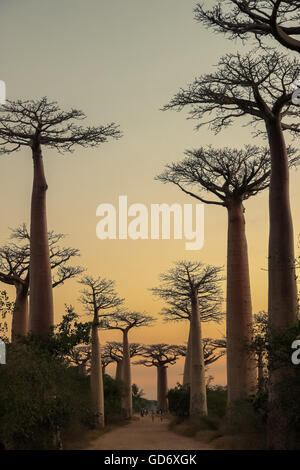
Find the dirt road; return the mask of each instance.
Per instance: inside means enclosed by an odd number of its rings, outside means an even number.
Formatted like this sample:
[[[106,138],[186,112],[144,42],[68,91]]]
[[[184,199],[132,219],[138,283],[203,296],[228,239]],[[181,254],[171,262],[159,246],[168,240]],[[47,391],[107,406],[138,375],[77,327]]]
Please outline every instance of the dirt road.
[[[213,449],[206,444],[203,444],[195,439],[179,435],[174,433],[168,429],[168,420],[161,421],[156,417],[153,423],[149,416],[133,421],[129,424],[108,432],[92,441],[90,445],[87,449],[92,450],[164,450],[196,450],[194,449],[208,450]]]

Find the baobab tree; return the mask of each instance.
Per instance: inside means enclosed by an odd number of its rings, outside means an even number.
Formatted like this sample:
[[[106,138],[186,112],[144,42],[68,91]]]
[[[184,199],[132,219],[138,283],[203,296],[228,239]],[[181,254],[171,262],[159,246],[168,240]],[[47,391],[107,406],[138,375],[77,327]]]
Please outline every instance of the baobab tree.
[[[187,352],[185,357],[185,361],[183,377],[183,384],[190,384],[191,355],[191,341],[192,337],[191,330],[191,304],[190,299],[185,299],[183,302],[181,298],[178,298],[178,292],[174,290],[174,298],[169,288],[169,283],[173,280],[167,281],[162,281],[160,287],[152,290],[153,294],[166,300],[168,307],[163,307],[160,313],[164,318],[164,322],[170,322],[189,321],[189,331],[187,345]],[[224,313],[222,309],[222,299],[221,290],[213,288],[213,290],[208,297],[199,297],[199,306],[201,323],[209,322],[213,321],[219,323],[223,320],[225,311]]]
[[[101,353],[102,371],[103,374],[106,374],[106,368],[109,364],[113,363],[113,360],[109,355],[105,354],[104,348],[102,348]]]
[[[91,367],[90,368],[92,349],[90,345],[80,345],[73,349],[70,353],[68,359],[70,363],[76,365],[78,369],[79,374],[83,375],[87,375],[90,373]],[[113,359],[105,353],[104,349],[102,347],[101,351],[101,355],[102,373],[105,374],[106,372],[106,368],[109,364],[113,362]]]
[[[299,71],[299,61],[270,50],[270,54],[258,55],[251,51],[245,58],[238,54],[228,54],[220,60],[218,69],[214,72],[196,79],[186,90],[180,90],[164,109],[180,109],[191,105],[189,116],[200,121],[199,125],[208,124],[217,132],[232,123],[235,118],[243,118],[248,115],[252,124],[264,124],[267,133],[270,150],[271,170],[269,188],[269,233],[268,278],[269,291],[268,306],[270,327],[272,334],[278,334],[286,329],[295,325],[298,313],[296,278],[295,271],[294,238],[289,193],[289,167],[288,154],[283,133],[286,129],[296,136],[300,131],[299,110],[292,100],[292,84],[297,79]],[[286,368],[279,367],[270,371],[269,390],[269,407],[274,410],[269,412],[270,428],[269,448],[281,448],[288,432],[285,414],[276,404],[280,400],[278,384],[283,381],[289,372]],[[208,122],[203,120],[209,114]]]
[[[160,279],[161,283],[159,287],[151,289],[154,295],[164,299],[172,309],[188,305],[188,310],[190,313],[190,334],[191,364],[190,368],[191,372],[190,379],[190,416],[196,419],[207,414],[207,406],[205,376],[205,370],[202,339],[201,312],[201,306],[213,305],[218,306],[220,302],[221,292],[219,284],[221,280],[220,274],[221,268],[203,264],[199,262],[183,261],[179,261],[166,273],[160,275]]]
[[[243,40],[247,39],[251,35],[261,42],[261,39],[267,37],[273,37],[281,44],[291,50],[300,52],[300,0],[223,0],[214,2],[213,8],[207,9],[204,4],[197,4],[195,11],[195,18],[201,23],[217,32],[223,33],[231,38],[239,38]],[[209,4],[211,8],[211,1],[210,0]]]
[[[182,162],[169,164],[163,174],[158,177],[161,182],[173,184],[189,195],[207,204],[214,204],[226,208],[228,215],[227,270],[226,320],[227,330],[227,374],[228,396],[228,421],[234,421],[234,403],[251,395],[256,387],[256,371],[254,355],[244,346],[251,341],[252,331],[252,308],[248,254],[244,215],[245,209],[243,202],[268,187],[270,178],[270,162],[268,149],[248,146],[242,150],[225,148],[221,149],[215,149],[211,147],[186,152],[186,157]]]
[[[146,314],[124,310],[118,310],[106,320],[105,328],[122,331],[123,341],[122,375],[122,379],[126,387],[124,396],[122,402],[122,406],[125,419],[130,419],[132,416],[132,388],[131,373],[130,352],[130,348],[128,335],[130,330],[134,328],[138,328],[152,325],[154,321],[152,317]]]
[[[28,307],[29,285],[30,239],[26,224],[23,224],[11,231],[11,239],[15,241],[0,247],[0,282],[14,286],[16,291],[12,320],[11,339],[14,341],[21,337],[27,336],[28,330]],[[79,275],[83,272],[83,268],[79,266],[72,266],[69,263],[72,258],[80,256],[79,250],[73,248],[61,246],[60,242],[65,238],[65,234],[56,233],[50,230],[48,237],[50,264],[52,276],[52,288],[63,285],[66,280],[73,278]]]
[[[122,378],[122,372],[123,350],[123,343],[111,341],[106,343],[104,347],[104,352],[105,356],[110,357],[113,362],[116,362],[116,370],[115,379],[120,381]],[[141,354],[143,351],[143,345],[136,343],[129,343],[129,349],[130,359]]]
[[[47,335],[54,322],[52,286],[51,266],[48,240],[46,210],[46,198],[47,184],[44,169],[42,151],[44,147],[57,150],[61,153],[73,151],[75,146],[86,147],[95,147],[105,142],[110,138],[120,138],[120,132],[114,123],[97,127],[83,127],[74,123],[82,120],[86,117],[82,112],[75,109],[66,112],[61,110],[56,102],[49,102],[45,97],[39,100],[21,101],[23,100],[9,101],[0,107],[0,154],[11,154],[24,147],[31,148],[34,176],[31,203],[30,253],[30,330],[34,333],[43,336]]]
[[[167,371],[168,365],[174,365],[179,357],[186,355],[186,347],[182,346],[163,344],[153,344],[144,346],[144,351],[142,354],[143,358],[135,363],[143,365],[147,367],[151,367],[155,366],[157,369],[157,408],[163,411],[168,411],[168,403],[167,396],[168,390]]]
[[[122,371],[123,349],[123,343],[117,342],[107,342],[104,347],[104,353],[109,356],[111,357],[112,361],[116,363],[115,381],[116,380],[121,381],[122,379]]]
[[[95,416],[95,424],[99,427],[104,427],[104,401],[103,384],[102,369],[101,354],[99,334],[99,328],[102,320],[113,313],[106,311],[119,306],[123,303],[123,299],[118,296],[115,290],[115,285],[114,281],[99,277],[94,279],[92,276],[85,276],[79,281],[84,287],[81,293],[80,301],[84,306],[86,311],[93,316],[91,339],[91,376],[90,374],[92,402]]]
[[[209,124],[217,132],[232,123],[233,119],[250,115],[252,124],[263,122],[267,131],[270,149],[271,165],[269,200],[270,210],[269,265],[269,310],[271,327],[276,331],[294,324],[297,314],[297,296],[294,261],[294,240],[289,195],[289,166],[288,155],[283,134],[284,129],[296,134],[300,132],[300,122],[298,122],[299,109],[291,101],[292,93],[290,87],[297,77],[300,64],[295,60],[291,60],[286,56],[274,52],[267,55],[257,55],[251,53],[246,57],[230,54],[222,58],[217,71],[199,78],[185,90],[180,91],[164,109],[180,109],[191,104],[190,117],[201,120],[199,127],[206,123],[201,121],[206,115],[210,114]]]

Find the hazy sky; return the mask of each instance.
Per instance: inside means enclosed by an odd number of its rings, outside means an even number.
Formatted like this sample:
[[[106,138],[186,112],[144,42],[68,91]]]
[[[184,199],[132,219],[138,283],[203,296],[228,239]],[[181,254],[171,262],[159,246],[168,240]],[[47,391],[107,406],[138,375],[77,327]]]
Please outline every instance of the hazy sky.
[[[205,210],[205,244],[200,252],[185,251],[183,241],[101,241],[96,238],[96,207],[103,202],[116,204],[119,195],[128,195],[128,203],[188,203],[195,202],[171,186],[154,181],[154,176],[160,173],[166,163],[182,158],[184,150],[208,144],[239,147],[253,142],[250,127],[242,127],[244,120],[216,136],[206,128],[194,132],[195,122],[186,120],[186,113],[160,112],[161,108],[180,87],[184,87],[198,75],[208,72],[222,54],[241,48],[240,44],[210,33],[192,19],[195,0],[51,0],[0,0],[1,79],[6,81],[8,99],[46,97],[58,101],[62,108],[77,107],[88,115],[87,122],[95,125],[114,121],[120,125],[125,136],[118,141],[106,144],[95,150],[78,149],[72,154],[58,155],[53,151],[44,150],[48,192],[48,225],[50,229],[68,234],[67,243],[82,250],[81,264],[93,275],[100,275],[116,280],[118,290],[129,308],[147,312],[159,318],[154,328],[136,330],[130,337],[134,341],[158,343],[163,342],[179,344],[186,341],[187,327],[185,323],[165,324],[157,314],[163,304],[154,300],[148,288],[157,285],[159,272],[165,272],[176,259],[192,259],[222,266],[226,264],[226,209],[209,205]],[[1,243],[7,239],[10,228],[29,220],[32,171],[31,154],[23,150],[14,155],[1,156],[1,188],[0,207],[2,224]],[[267,308],[267,245],[268,227],[267,192],[245,203],[254,312]],[[74,280],[55,290],[56,321],[60,319],[66,303],[75,305],[79,314],[83,311],[77,301],[80,286]],[[146,391],[148,397],[154,398],[156,393],[155,370],[138,366],[133,369],[133,380]],[[295,234],[300,232],[300,217],[296,207],[300,192],[297,172],[292,172],[291,187]],[[209,368],[208,373],[214,375],[216,383],[225,383],[224,360]],[[169,368],[169,386],[181,380],[183,361]],[[205,325],[203,334],[221,337],[225,328],[221,325]],[[116,332],[103,332],[102,341],[120,338]],[[265,143],[262,139],[254,139],[256,144]]]

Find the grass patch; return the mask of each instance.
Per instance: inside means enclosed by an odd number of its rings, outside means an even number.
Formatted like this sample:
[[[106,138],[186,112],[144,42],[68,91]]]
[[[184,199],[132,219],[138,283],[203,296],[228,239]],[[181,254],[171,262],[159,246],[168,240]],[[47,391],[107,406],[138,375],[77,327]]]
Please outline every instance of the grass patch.
[[[237,423],[236,424],[236,432],[229,434],[226,429],[226,390],[219,388],[208,390],[208,416],[202,417],[196,422],[184,416],[173,416],[169,424],[169,429],[177,434],[187,437],[193,438],[200,442],[207,444],[216,449],[233,450],[261,450],[266,448],[265,435],[265,426],[261,418],[260,414],[256,412],[251,401],[248,400],[237,403],[236,414]]]

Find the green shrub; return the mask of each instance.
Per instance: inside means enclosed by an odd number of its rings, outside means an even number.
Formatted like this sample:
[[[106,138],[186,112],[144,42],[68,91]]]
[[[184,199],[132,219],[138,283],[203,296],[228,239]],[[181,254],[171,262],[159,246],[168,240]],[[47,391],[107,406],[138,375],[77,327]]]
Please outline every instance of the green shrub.
[[[220,420],[224,417],[226,410],[227,391],[224,387],[218,386],[208,387],[207,388],[208,418],[205,417],[203,422],[206,421],[210,428],[215,429],[219,420]],[[169,390],[168,396],[170,412],[179,417],[189,417],[190,393],[190,389],[189,385],[182,385],[178,383],[174,388]]]
[[[143,409],[147,409],[150,410],[155,408],[157,404],[158,403],[154,400],[150,400],[143,398],[144,392],[143,390],[139,388],[136,384],[132,384],[132,399],[133,411],[135,412],[139,412]]]
[[[7,364],[0,367],[0,441],[5,443],[8,448],[21,449],[50,449],[55,446],[53,437],[58,428],[63,430],[74,420],[87,424],[91,423],[91,413],[89,387],[88,378],[80,376],[74,368],[68,368],[46,352],[41,350],[32,349],[23,345],[7,345]]]
[[[219,386],[214,386],[210,387],[207,387],[207,396],[208,410],[208,414],[210,417],[223,418],[226,412],[227,398],[227,391],[225,387]]]
[[[189,416],[190,394],[190,389],[189,385],[182,385],[178,383],[174,388],[169,390],[168,395],[169,411],[179,417],[185,417]]]
[[[120,381],[115,380],[110,376],[104,373],[103,380],[104,395],[105,407],[105,416],[106,422],[110,422],[114,421],[116,417],[119,418],[121,414],[121,400],[125,390],[125,385]]]
[[[77,367],[68,367],[55,357],[44,347],[9,344],[7,348],[7,364],[0,367],[0,442],[4,443],[7,448],[18,449],[51,449],[55,448],[54,436],[58,428],[66,436],[71,428],[83,430],[93,427],[93,417],[90,393],[90,377],[78,374]],[[121,412],[121,399],[123,392],[123,385],[113,379],[108,375],[104,375],[105,418],[107,423],[115,421]]]

